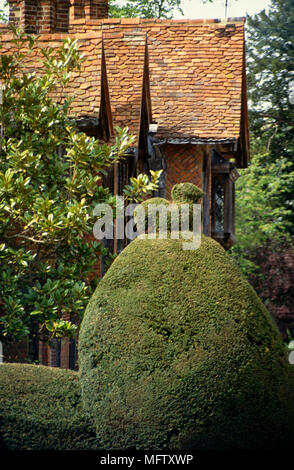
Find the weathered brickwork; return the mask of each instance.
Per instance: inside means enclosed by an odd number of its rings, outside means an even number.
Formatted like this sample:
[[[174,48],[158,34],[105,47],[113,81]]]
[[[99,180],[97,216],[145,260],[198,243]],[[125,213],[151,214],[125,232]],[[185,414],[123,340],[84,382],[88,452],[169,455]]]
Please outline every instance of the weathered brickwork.
[[[56,32],[68,32],[69,26],[70,0],[9,0],[10,7],[9,20],[11,23],[17,26],[21,26],[27,33],[40,34]]]
[[[73,21],[81,19],[88,21],[100,19],[108,17],[108,0],[9,0],[10,10],[9,17],[9,21],[15,25],[20,25],[29,33],[38,33],[68,32],[70,24],[70,18]]]
[[[55,11],[55,31],[58,32],[67,32],[69,27],[69,0],[63,0],[56,2]]]
[[[39,358],[40,364],[45,365],[49,365],[49,361],[50,349],[48,345],[43,342],[40,341],[39,344]]]
[[[202,177],[203,155],[201,147],[193,145],[173,145],[166,145],[162,151],[166,162],[166,195],[169,200],[172,188],[174,184],[185,182],[189,182],[193,183],[200,188],[202,188]]]
[[[39,341],[39,360],[42,365],[46,365],[52,367],[60,367],[64,369],[70,368],[70,341],[67,339],[62,339],[59,346],[59,351],[57,351],[57,343],[54,344],[50,346],[43,342]],[[69,315],[64,315],[63,318],[65,321],[70,319]]]
[[[108,2],[104,0],[76,0],[72,2],[71,11],[71,20],[77,20],[82,18],[90,20],[106,18],[108,17]]]

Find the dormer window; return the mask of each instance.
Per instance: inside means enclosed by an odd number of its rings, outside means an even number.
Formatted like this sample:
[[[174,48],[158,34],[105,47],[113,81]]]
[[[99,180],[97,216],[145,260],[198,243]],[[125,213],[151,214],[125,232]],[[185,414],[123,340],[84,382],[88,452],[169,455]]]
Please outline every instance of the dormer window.
[[[211,206],[211,236],[223,245],[225,249],[229,249],[234,244],[235,240],[235,182],[239,175],[235,165],[227,160],[221,155],[218,152],[214,151],[212,161],[212,183]]]

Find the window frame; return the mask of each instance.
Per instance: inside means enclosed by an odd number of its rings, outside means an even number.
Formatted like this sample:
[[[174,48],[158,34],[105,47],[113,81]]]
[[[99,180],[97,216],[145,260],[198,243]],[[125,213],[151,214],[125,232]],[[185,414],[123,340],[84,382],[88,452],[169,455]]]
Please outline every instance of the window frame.
[[[221,155],[214,151],[212,165],[211,200],[211,236],[221,244],[225,249],[229,249],[236,241],[235,234],[235,182],[240,175],[239,174],[234,164],[226,159]],[[215,229],[216,217],[215,205],[216,195],[216,181],[222,181],[224,190],[224,205],[223,209],[224,213],[223,227],[224,231],[218,231]]]

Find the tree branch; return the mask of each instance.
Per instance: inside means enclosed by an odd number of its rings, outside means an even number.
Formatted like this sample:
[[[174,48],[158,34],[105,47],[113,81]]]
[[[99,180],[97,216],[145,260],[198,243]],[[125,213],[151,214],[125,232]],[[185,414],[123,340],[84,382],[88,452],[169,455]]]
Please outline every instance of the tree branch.
[[[267,146],[267,151],[269,151],[270,146],[273,139],[277,133],[278,129],[278,125],[276,122],[274,126],[275,128],[273,134],[271,135],[268,141]]]
[[[10,238],[22,238],[33,242],[36,243],[44,244],[48,242],[41,240],[37,240],[31,237],[20,234],[14,234],[16,235],[11,235]]]

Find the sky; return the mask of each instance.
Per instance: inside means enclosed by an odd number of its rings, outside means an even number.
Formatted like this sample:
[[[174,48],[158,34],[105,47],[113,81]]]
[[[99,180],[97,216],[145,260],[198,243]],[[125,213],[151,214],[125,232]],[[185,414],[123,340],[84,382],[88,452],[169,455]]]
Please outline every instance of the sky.
[[[173,17],[178,18],[188,18],[192,19],[203,18],[225,18],[225,0],[214,0],[213,3],[207,3],[203,4],[201,0],[183,0],[182,5],[184,12],[184,16],[178,13]],[[263,9],[268,7],[270,0],[228,0],[228,4],[227,17],[235,17],[246,16],[246,12],[250,15],[257,13]],[[0,9],[3,5],[5,0],[0,0]]]

